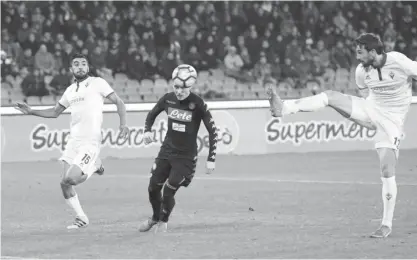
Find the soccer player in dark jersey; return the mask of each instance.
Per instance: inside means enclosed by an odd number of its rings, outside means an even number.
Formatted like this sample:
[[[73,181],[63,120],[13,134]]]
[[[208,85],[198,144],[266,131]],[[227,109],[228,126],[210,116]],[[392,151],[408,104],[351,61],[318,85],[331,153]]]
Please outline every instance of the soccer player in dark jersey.
[[[157,227],[156,232],[167,232],[167,223],[175,204],[175,194],[181,186],[187,187],[190,183],[194,175],[197,161],[197,137],[201,122],[202,120],[209,134],[209,152],[207,160],[207,174],[211,174],[215,167],[215,161],[217,141],[217,136],[215,122],[206,104],[202,98],[191,92],[191,84],[186,84],[181,80],[174,80],[174,91],[166,94],[162,97],[148,114],[146,119],[144,140],[146,144],[152,142],[153,136],[151,129],[156,117],[164,110],[168,116],[168,130],[159,153],[151,170],[151,176],[148,189],[150,202],[153,210],[153,216],[140,225],[139,231],[144,232],[149,231],[155,224]],[[182,66],[189,66],[190,70],[197,76],[194,68],[188,65],[180,65],[179,68]],[[173,72],[173,78],[177,76],[178,68]],[[163,189],[163,195],[160,193]]]

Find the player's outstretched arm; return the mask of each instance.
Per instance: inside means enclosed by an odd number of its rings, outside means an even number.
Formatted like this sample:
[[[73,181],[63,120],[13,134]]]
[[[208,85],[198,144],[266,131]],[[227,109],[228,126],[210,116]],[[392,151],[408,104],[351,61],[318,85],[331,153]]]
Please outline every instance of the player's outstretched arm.
[[[160,113],[165,110],[165,105],[166,95],[162,96],[164,97],[161,97],[152,109],[152,110],[148,112],[145,122],[145,133],[144,138],[145,144],[148,144],[152,142],[152,134],[151,130],[155,120]]]
[[[207,160],[207,174],[211,174],[214,171],[215,167],[216,150],[217,146],[217,131],[214,119],[211,114],[210,110],[208,109],[207,104],[204,103],[203,108],[202,106],[203,114],[203,121],[206,128],[209,134],[209,152]]]
[[[117,106],[117,111],[119,116],[120,122],[119,131],[120,129],[120,135],[122,138],[126,138],[128,136],[129,130],[127,126],[127,119],[126,107],[122,99],[114,92],[110,94],[107,97],[111,102]]]
[[[57,118],[64,110],[65,112],[66,107],[59,103],[59,102],[53,107],[45,109],[39,110],[32,109],[29,105],[23,102],[17,102],[15,108],[25,114],[30,115],[47,118]]]

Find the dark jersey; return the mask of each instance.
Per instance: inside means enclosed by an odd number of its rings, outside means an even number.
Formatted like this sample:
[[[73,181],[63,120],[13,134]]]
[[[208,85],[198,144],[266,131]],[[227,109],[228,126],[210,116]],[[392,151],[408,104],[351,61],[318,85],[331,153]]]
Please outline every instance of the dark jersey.
[[[179,101],[173,91],[164,95],[147,115],[145,126],[145,132],[151,131],[152,126],[157,116],[164,110],[168,116],[168,130],[159,153],[158,158],[162,159],[166,159],[174,157],[187,158],[194,159],[197,155],[197,137],[201,122],[202,120],[209,134],[209,150],[208,161],[214,162],[216,157],[217,135],[215,123],[213,118],[204,100],[196,94],[192,93],[184,100]]]

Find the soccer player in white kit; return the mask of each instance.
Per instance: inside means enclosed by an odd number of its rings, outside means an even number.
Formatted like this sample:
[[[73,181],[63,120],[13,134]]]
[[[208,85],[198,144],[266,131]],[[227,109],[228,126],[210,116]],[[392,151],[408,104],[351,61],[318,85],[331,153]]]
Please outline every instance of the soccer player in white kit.
[[[267,82],[271,113],[275,117],[280,117],[299,112],[313,112],[329,106],[347,118],[363,126],[377,131],[374,138],[375,146],[379,156],[382,185],[383,215],[381,226],[370,236],[374,238],[385,238],[392,232],[392,223],[397,193],[397,186],[395,178],[395,172],[400,142],[403,137],[403,127],[412,99],[412,78],[417,79],[417,62],[411,60],[400,52],[383,53],[383,44],[376,34],[366,33],[359,36],[356,40],[356,57],[361,62],[357,67],[355,75],[358,88],[370,93],[366,98],[357,97],[330,90],[325,91],[317,95],[295,100],[282,101],[277,94],[274,86]]]
[[[81,227],[85,227],[89,224],[89,220],[81,206],[76,192],[74,186],[82,183],[95,173],[102,175],[104,171],[99,158],[100,148],[102,139],[101,130],[103,118],[103,111],[104,99],[107,98],[115,104],[120,118],[120,124],[119,128],[121,137],[125,139],[130,131],[126,125],[126,109],[124,103],[105,80],[99,77],[95,77],[89,76],[89,66],[87,58],[81,54],[76,54],[72,57],[71,64],[71,70],[75,78],[75,82],[68,87],[55,107],[41,110],[37,110],[33,109],[25,103],[18,103],[16,108],[26,114],[47,118],[57,118],[65,109],[70,108],[71,112],[70,137],[60,160],[64,163],[64,172],[61,184],[63,195],[68,205],[75,211],[76,215],[74,223],[66,228],[71,229],[77,229]]]

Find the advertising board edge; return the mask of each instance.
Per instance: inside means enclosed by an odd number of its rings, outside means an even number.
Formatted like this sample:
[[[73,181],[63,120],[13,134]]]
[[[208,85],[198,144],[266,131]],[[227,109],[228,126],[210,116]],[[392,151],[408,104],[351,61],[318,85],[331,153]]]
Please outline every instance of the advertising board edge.
[[[245,100],[243,101],[208,101],[207,104],[209,108],[213,110],[228,109],[252,109],[269,108],[269,100]],[[127,112],[146,112],[151,110],[156,103],[127,103],[126,106]],[[0,107],[0,112],[1,116],[7,116],[24,115],[19,111],[12,107]],[[116,112],[117,110],[116,106],[112,104],[105,104],[104,107],[103,112]],[[34,109],[43,109],[51,107],[52,106],[33,106]],[[417,104],[417,96],[413,96],[412,100],[412,104]],[[70,108],[63,112],[66,113],[70,113]]]

